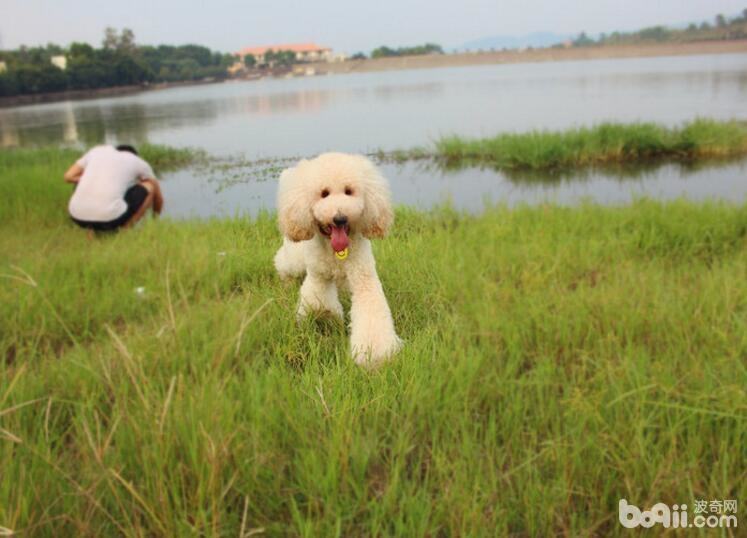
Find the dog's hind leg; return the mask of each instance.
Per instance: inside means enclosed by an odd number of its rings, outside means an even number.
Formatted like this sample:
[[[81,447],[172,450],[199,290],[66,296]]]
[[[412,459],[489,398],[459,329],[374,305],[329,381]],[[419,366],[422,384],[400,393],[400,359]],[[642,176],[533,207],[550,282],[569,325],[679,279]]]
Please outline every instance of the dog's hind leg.
[[[313,273],[309,272],[303,282],[300,293],[300,299],[298,311],[298,316],[303,317],[312,312],[317,312],[319,313],[328,312],[341,319],[343,318],[343,309],[338,297],[338,291],[335,281]]]
[[[277,252],[274,259],[274,263],[277,271],[281,279],[289,279],[303,276],[306,271],[306,267],[304,257],[304,248],[302,242],[293,242],[284,237],[283,244]]]

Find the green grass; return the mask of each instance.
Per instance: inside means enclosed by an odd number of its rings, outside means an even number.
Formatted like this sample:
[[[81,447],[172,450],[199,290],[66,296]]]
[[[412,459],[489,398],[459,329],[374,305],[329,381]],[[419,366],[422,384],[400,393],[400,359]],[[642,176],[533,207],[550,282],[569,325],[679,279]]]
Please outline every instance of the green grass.
[[[667,160],[685,162],[733,158],[747,155],[747,128],[743,123],[698,119],[676,128],[669,128],[653,123],[639,123],[629,124],[607,123],[562,131],[536,131],[518,134],[508,133],[489,138],[473,139],[456,136],[444,137],[436,141],[432,149],[420,148],[381,155],[397,161],[427,158],[435,158],[446,166],[484,165],[503,170],[561,170],[592,166],[631,165]]]
[[[280,241],[272,216],[191,222],[149,221],[136,230],[88,242],[64,215],[69,188],[59,179],[71,156],[55,150],[0,153],[0,487],[0,525],[26,536],[233,536],[261,529],[269,536],[471,536],[628,535],[616,520],[620,497],[644,508],[656,502],[693,504],[694,499],[746,499],[747,428],[747,205],[638,202],[626,207],[494,207],[475,217],[444,208],[425,213],[399,208],[393,236],[375,244],[378,267],[405,348],[392,364],[370,374],[349,360],[345,326],[325,321],[294,322],[298,285],[283,285],[274,275],[271,259]]]
[[[66,204],[60,205],[60,201],[71,194],[71,186],[63,182],[62,175],[81,155],[81,151],[70,148],[41,147],[43,148],[25,148],[0,151],[0,225],[12,221],[17,223],[25,221],[32,225],[36,225],[41,222],[46,224],[59,222],[61,212],[65,212]],[[144,144],[137,147],[140,156],[150,163],[157,175],[163,172],[206,161],[207,157],[205,153],[199,150],[169,147],[155,144]]]

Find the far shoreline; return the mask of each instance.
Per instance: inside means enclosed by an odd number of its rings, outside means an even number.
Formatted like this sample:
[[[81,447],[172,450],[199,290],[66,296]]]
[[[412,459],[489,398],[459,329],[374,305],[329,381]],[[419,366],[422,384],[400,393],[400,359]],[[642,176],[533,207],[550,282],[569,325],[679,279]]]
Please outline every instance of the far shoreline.
[[[295,68],[313,74],[308,76],[378,72],[386,71],[509,64],[659,57],[747,53],[747,39],[741,40],[709,41],[644,45],[627,45],[497,51],[435,55],[393,57],[359,60],[348,60],[341,62],[300,64]],[[218,80],[207,80],[110,87],[106,88],[0,97],[0,109],[73,100],[88,100],[137,94],[142,92],[227,82],[241,82],[265,77],[249,77]],[[278,78],[291,75],[290,71],[282,71],[267,76]]]
[[[7,97],[0,97],[0,109],[68,101],[91,100],[130,95],[151,91],[203,85],[224,82],[223,80],[200,80],[196,81],[188,81],[134,85],[120,86],[92,89],[70,90],[59,92],[29,94]]]
[[[349,60],[337,63],[310,63],[306,67],[315,69],[316,74],[334,74],[451,67],[483,65],[551,62],[589,60],[704,55],[747,53],[747,39],[741,40],[706,41],[683,43],[669,43],[646,45],[626,45],[530,49],[524,50],[490,51],[482,52],[381,58],[361,60]]]

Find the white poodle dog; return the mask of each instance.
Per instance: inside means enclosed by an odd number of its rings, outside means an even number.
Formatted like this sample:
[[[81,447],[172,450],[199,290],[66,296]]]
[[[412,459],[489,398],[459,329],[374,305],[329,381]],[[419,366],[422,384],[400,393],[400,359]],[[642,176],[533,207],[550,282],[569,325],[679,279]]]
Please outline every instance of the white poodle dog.
[[[274,259],[276,269],[282,279],[306,275],[301,288],[298,316],[302,317],[311,312],[328,312],[342,319],[343,309],[338,297],[337,284],[346,284],[352,295],[351,316],[351,350],[354,360],[360,365],[375,366],[392,356],[401,346],[376,268],[369,238],[382,238],[394,220],[388,184],[371,161],[363,156],[338,153],[325,153],[311,160],[302,160],[295,167],[284,170],[279,179],[278,206],[279,227],[284,236],[283,244]]]

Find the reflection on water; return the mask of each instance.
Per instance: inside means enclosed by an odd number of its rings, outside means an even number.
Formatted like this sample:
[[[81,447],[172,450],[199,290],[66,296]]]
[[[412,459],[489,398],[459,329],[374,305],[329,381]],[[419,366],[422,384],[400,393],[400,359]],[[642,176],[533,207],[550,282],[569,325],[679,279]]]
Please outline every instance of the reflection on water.
[[[697,116],[747,119],[747,54],[494,65],[267,80],[184,87],[111,98],[0,109],[0,143],[5,146],[75,142],[83,147],[103,142],[157,143],[199,147],[219,156],[242,152],[252,158],[316,153],[329,150],[365,152],[421,146],[444,134],[483,136],[500,132],[564,128],[607,121],[655,121],[673,125]]]
[[[445,202],[460,210],[479,211],[487,204],[504,203],[508,205],[545,203],[574,204],[587,200],[605,204],[625,203],[642,196],[666,199],[685,197],[695,200],[718,199],[740,202],[747,202],[747,159],[729,162],[715,162],[694,166],[680,163],[654,164],[633,168],[607,168],[603,170],[585,170],[572,175],[543,174],[519,175],[478,168],[446,169],[431,161],[418,161],[399,164],[380,163],[381,169],[390,182],[395,203],[425,209]],[[276,180],[282,168],[293,165],[295,158],[255,163],[243,162],[186,170],[168,175],[163,183],[164,195],[167,201],[165,214],[173,218],[254,215],[260,210],[274,210],[277,185]]]
[[[66,143],[84,147],[102,143],[154,143],[201,148],[225,161],[209,168],[185,170],[165,177],[166,212],[173,217],[227,215],[273,207],[278,169],[291,163],[277,158],[332,150],[365,153],[422,147],[442,135],[485,136],[501,132],[565,128],[608,121],[652,121],[672,125],[701,116],[719,119],[747,119],[747,54],[514,64],[353,74],[293,79],[275,79],[185,87],[111,98],[0,109],[0,144],[6,146]],[[486,200],[511,204],[550,201],[573,203],[585,197],[604,203],[623,202],[642,195],[669,198],[684,195],[698,199],[710,196],[743,201],[747,187],[744,162],[700,169],[674,165],[577,173],[552,178],[546,174],[504,173],[476,168],[450,171],[419,163],[381,165],[392,183],[396,203],[427,207],[448,199],[460,209],[479,210]],[[237,164],[227,157],[238,155],[244,160],[270,159],[262,165]]]
[[[5,146],[51,145],[63,143],[86,147],[104,143],[116,144],[123,141],[129,141],[134,144],[141,144],[149,141],[149,133],[154,129],[167,128],[197,127],[216,115],[213,110],[197,107],[191,111],[190,118],[171,113],[166,106],[156,115],[145,105],[138,103],[130,103],[118,105],[115,112],[103,107],[93,105],[82,107],[76,103],[68,101],[55,106],[52,111],[40,110],[30,107],[7,111],[0,110],[0,133]]]
[[[400,167],[389,167],[388,172],[393,176],[395,196],[404,203],[426,209],[445,200],[462,210],[478,211],[487,203],[504,203],[508,205],[552,203],[571,205],[587,200],[603,204],[623,204],[643,196],[666,200],[682,197],[694,200],[717,199],[735,202],[747,202],[747,159],[728,162],[718,161],[695,166],[681,163],[663,163],[632,167],[606,167],[602,169],[587,169],[571,173],[557,174],[536,172],[529,174],[513,172],[509,174],[488,169],[472,168],[449,170],[427,165],[410,163]]]
[[[242,99],[235,100],[235,109],[246,114],[270,115],[294,112],[299,113],[317,111],[321,109],[332,99],[331,92],[325,91],[301,91],[299,92],[248,96]]]
[[[654,176],[664,167],[671,174],[681,177],[696,175],[715,169],[727,167],[732,164],[738,167],[745,162],[745,157],[724,157],[693,160],[682,159],[676,160],[657,158],[636,161],[635,163],[610,163],[595,167],[540,169],[500,169],[499,167],[465,161],[454,163],[425,159],[421,161],[421,169],[427,169],[458,173],[463,170],[492,170],[504,176],[514,184],[524,184],[528,186],[535,184],[546,184],[550,185],[565,182],[575,183],[592,180],[602,175],[614,178],[619,181],[629,180],[643,180]]]

